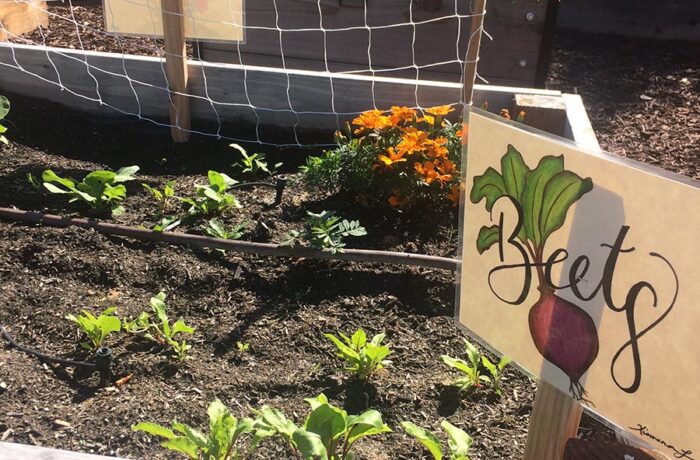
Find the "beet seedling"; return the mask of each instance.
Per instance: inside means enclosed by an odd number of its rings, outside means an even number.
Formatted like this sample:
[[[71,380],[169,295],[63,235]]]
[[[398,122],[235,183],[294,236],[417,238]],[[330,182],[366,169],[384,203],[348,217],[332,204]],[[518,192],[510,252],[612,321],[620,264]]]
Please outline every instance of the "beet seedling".
[[[241,206],[237,199],[226,191],[232,186],[238,182],[225,174],[210,170],[208,173],[209,184],[205,185],[199,184],[195,185],[195,197],[191,198],[177,198],[188,206],[188,214],[192,216],[205,215],[219,215],[231,208],[240,208]]]
[[[218,219],[212,219],[207,222],[207,225],[203,231],[208,235],[215,238],[236,240],[241,238],[246,228],[244,224],[239,224],[228,230]]]
[[[167,439],[160,446],[170,450],[181,453],[193,460],[236,460],[240,458],[240,452],[235,446],[240,436],[253,430],[253,420],[246,418],[237,420],[220,400],[216,399],[208,406],[209,426],[209,434],[207,435],[196,429],[182,423],[174,421],[169,428],[150,422],[145,422],[132,426],[132,431],[142,431],[154,436]]]
[[[464,431],[456,427],[445,420],[440,424],[448,437],[449,460],[469,460],[468,454],[473,442],[470,436]],[[411,436],[421,443],[431,454],[434,460],[441,460],[444,458],[441,443],[435,434],[410,422],[405,421],[401,423],[402,428]]]
[[[496,393],[500,396],[502,396],[502,389],[500,383],[505,367],[512,361],[507,356],[502,356],[497,364],[490,361],[486,356],[482,355],[481,360],[482,364],[488,371],[490,375],[487,382]]]
[[[119,332],[121,329],[121,322],[114,314],[117,308],[111,307],[104,310],[100,315],[96,317],[87,310],[82,310],[82,314],[76,316],[71,314],[66,315],[66,319],[77,324],[79,328],[87,335],[89,342],[80,342],[80,345],[87,350],[93,350],[101,347],[108,335],[114,332]]]
[[[175,335],[181,334],[192,335],[195,329],[187,325],[183,319],[179,319],[173,324],[171,324],[166,312],[167,306],[165,303],[166,296],[164,292],[160,292],[150,299],[150,304],[155,315],[155,321],[148,313],[143,312],[135,319],[131,321],[124,320],[124,328],[127,332],[142,335],[146,338],[163,346],[167,346],[171,348],[173,352],[173,357],[181,361],[189,359],[188,352],[191,348],[191,345],[187,343],[186,339],[178,340]]]
[[[242,156],[241,160],[233,165],[233,166],[241,169],[242,174],[247,174],[253,177],[257,177],[263,173],[267,174],[269,176],[273,176],[282,164],[281,162],[276,164],[270,169],[263,153],[248,154],[244,148],[237,144],[234,143],[229,145],[240,152]]]
[[[489,381],[489,377],[481,374],[480,367],[482,356],[479,350],[465,339],[465,345],[467,357],[469,362],[459,358],[453,358],[447,355],[442,355],[441,358],[446,365],[461,372],[464,375],[456,380],[452,383],[462,392],[467,392],[474,388],[479,388],[484,383]]]
[[[358,329],[350,338],[339,331],[339,338],[332,334],[324,334],[324,336],[334,343],[337,349],[336,355],[348,364],[344,369],[349,372],[357,379],[363,381],[367,380],[378,370],[391,363],[391,361],[385,359],[388,355],[392,353],[389,347],[381,344],[385,337],[384,333],[375,335],[368,344],[366,334],[362,329]]]
[[[253,443],[254,448],[263,439],[275,436],[280,436],[285,440],[295,457],[306,460],[349,460],[353,458],[351,450],[355,442],[365,437],[378,435],[392,430],[383,423],[381,415],[377,410],[369,410],[359,415],[348,415],[346,411],[330,404],[325,395],[321,394],[316,398],[309,398],[305,400],[311,406],[311,411],[302,427],[298,427],[279,410],[264,406],[255,413],[259,416],[254,422],[255,435]]]
[[[173,180],[167,181],[162,190],[157,189],[159,188],[149,186],[148,184],[142,183],[142,187],[149,192],[159,207],[160,214],[164,214],[166,211],[169,203],[175,195],[175,189],[174,191],[175,181]]]
[[[94,211],[99,214],[110,211],[112,216],[123,215],[124,209],[120,203],[126,196],[127,191],[123,183],[135,179],[134,174],[139,170],[138,166],[121,167],[115,172],[108,170],[102,170],[91,172],[79,183],[73,179],[60,177],[51,170],[46,170],[42,173],[43,187],[52,194],[63,194],[68,195],[69,203],[78,202],[84,202]]]

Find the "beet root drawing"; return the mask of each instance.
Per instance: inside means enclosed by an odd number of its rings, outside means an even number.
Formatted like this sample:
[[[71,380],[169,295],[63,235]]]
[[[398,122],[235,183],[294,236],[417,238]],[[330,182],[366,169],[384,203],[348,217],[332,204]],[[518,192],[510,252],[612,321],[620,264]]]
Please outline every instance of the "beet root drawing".
[[[556,295],[556,288],[548,284],[544,268],[544,247],[549,236],[564,225],[569,208],[585,194],[592,190],[593,184],[590,178],[583,179],[573,172],[564,170],[564,156],[546,156],[542,158],[536,168],[531,170],[525,163],[520,153],[510,144],[506,153],[501,159],[501,173],[490,167],[480,176],[475,176],[469,199],[475,204],[485,199],[486,210],[490,212],[497,200],[507,197],[519,211],[520,222],[511,238],[516,239],[531,267],[536,269],[540,298],[531,308],[528,316],[529,328],[534,344],[541,355],[567,375],[570,380],[569,390],[573,398],[588,402],[585,398],[586,393],[580,380],[597,357],[599,349],[597,329],[590,315],[578,306]],[[500,239],[508,237],[498,225],[481,227],[475,246],[480,254],[496,244],[506,244]],[[519,299],[512,303],[517,305],[525,301],[527,291]]]

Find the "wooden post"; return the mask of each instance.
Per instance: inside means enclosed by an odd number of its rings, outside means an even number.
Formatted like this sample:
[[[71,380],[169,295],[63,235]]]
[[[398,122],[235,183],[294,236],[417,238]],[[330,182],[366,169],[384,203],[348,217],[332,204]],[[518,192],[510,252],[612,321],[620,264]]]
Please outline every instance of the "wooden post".
[[[582,407],[580,403],[546,382],[540,381],[537,390],[530,422],[524,460],[562,460],[567,440],[576,436],[582,413]]]
[[[464,66],[464,93],[463,95],[465,104],[471,105],[472,101],[473,91],[476,76],[477,62],[479,55],[481,39],[483,27],[484,17],[486,13],[486,0],[473,0],[472,17],[469,38],[467,53]]]
[[[163,21],[164,45],[166,56],[166,72],[171,97],[170,112],[171,134],[174,142],[186,142],[190,136],[189,130],[191,126],[190,115],[190,99],[186,96],[187,90],[188,70],[185,43],[184,15],[183,0],[161,0]]]

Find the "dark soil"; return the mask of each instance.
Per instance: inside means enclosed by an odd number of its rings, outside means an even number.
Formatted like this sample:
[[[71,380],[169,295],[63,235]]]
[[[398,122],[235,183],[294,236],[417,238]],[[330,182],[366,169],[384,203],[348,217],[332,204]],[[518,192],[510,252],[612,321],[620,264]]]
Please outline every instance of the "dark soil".
[[[0,350],[0,379],[6,386],[0,395],[0,436],[3,440],[135,458],[167,458],[154,439],[130,431],[131,424],[147,420],[165,424],[175,419],[204,427],[207,403],[218,396],[239,416],[250,415],[250,409],[266,404],[278,407],[300,423],[307,409],[303,399],[324,392],[332,401],[354,413],[370,407],[378,409],[395,432],[357,445],[361,459],[420,458],[422,449],[403,434],[398,422],[408,420],[435,429],[444,418],[467,430],[475,439],[474,459],[517,458],[522,454],[535,385],[513,369],[505,376],[505,395],[501,400],[484,391],[462,399],[448,384],[455,375],[440,362],[440,354],[462,355],[464,337],[453,324],[454,274],[428,269],[253,257],[138,242],[77,229],[58,229],[0,221],[0,320],[19,342],[57,356],[86,359],[76,344],[82,338],[64,315],[86,308],[95,311],[116,304],[120,316],[132,317],[148,308],[148,299],[160,290],[167,292],[170,315],[196,327],[191,361],[175,363],[164,350],[120,333],[108,340],[116,356],[116,378],[133,374],[133,379],[121,388],[96,389],[97,376],[72,379],[72,371],[41,364],[37,359],[3,346]],[[212,167],[236,175],[229,165],[235,157],[226,145],[196,140],[185,146],[170,148],[166,131],[145,136],[139,125],[95,124],[93,120],[48,104],[10,95],[13,105],[11,121],[12,144],[0,153],[0,205],[77,215],[81,209],[32,190],[26,182],[26,172],[38,174],[46,168],[81,178],[87,171],[136,163],[143,167],[139,179],[157,186],[174,177],[183,195]],[[274,190],[263,188],[235,192],[245,207],[225,217],[226,223],[250,222],[246,239],[274,241],[290,228],[299,228],[305,209],[332,209],[349,218],[360,218],[370,235],[350,244],[357,247],[375,247],[450,256],[455,253],[457,236],[453,212],[405,216],[383,209],[365,210],[348,197],[321,198],[291,185],[280,208],[271,206]],[[324,332],[353,331],[361,326],[371,334],[386,331],[394,364],[368,385],[359,385],[344,377]],[[125,215],[117,221],[134,225],[152,222],[156,208],[137,183],[130,183]],[[289,458],[277,444],[266,441],[254,458]],[[49,111],[60,129],[44,130],[41,116]],[[250,351],[242,356],[236,350],[236,341],[250,343]],[[298,160],[302,154],[288,151],[285,157]],[[181,231],[198,231],[196,224]]]

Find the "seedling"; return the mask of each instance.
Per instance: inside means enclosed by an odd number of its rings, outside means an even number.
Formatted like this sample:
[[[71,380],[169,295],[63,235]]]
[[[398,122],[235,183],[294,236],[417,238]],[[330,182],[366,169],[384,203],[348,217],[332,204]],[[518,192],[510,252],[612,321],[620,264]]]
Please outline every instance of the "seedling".
[[[385,359],[391,352],[389,347],[381,344],[385,337],[384,333],[375,335],[368,344],[366,334],[362,329],[358,329],[350,338],[339,331],[340,339],[332,334],[324,334],[326,338],[332,341],[337,348],[336,356],[346,361],[347,366],[343,369],[349,372],[357,379],[363,381],[367,380],[378,370],[391,363],[390,361]]]
[[[464,375],[456,380],[452,383],[462,392],[467,392],[474,388],[479,388],[482,384],[489,381],[489,377],[480,374],[480,365],[482,356],[479,350],[465,339],[465,345],[468,362],[459,358],[453,358],[447,355],[442,355],[441,357],[444,363],[450,367],[459,371]]]
[[[31,173],[27,173],[27,180],[34,190],[38,192],[41,192],[42,188],[42,182],[35,176]]]
[[[191,198],[179,198],[184,204],[189,205],[188,214],[192,216],[203,215],[219,215],[231,208],[240,208],[241,206],[237,199],[226,191],[232,186],[238,182],[225,174],[210,170],[208,173],[209,184],[205,185],[199,184],[195,185],[195,197]]]
[[[250,344],[245,342],[236,341],[235,345],[239,354],[242,355],[249,351],[250,345]]]
[[[470,436],[465,432],[445,420],[440,424],[448,437],[449,460],[469,460],[468,454],[473,442]],[[411,436],[421,443],[430,453],[434,460],[443,460],[443,450],[440,442],[435,434],[410,422],[405,421],[401,423],[402,428]]]
[[[10,110],[10,103],[7,97],[3,96],[0,96],[0,120],[2,120],[6,117]],[[5,132],[7,132],[7,127],[0,123],[0,142],[6,145],[10,143],[4,135]]]
[[[128,332],[136,334],[141,334],[146,338],[155,342],[163,346],[167,346],[171,348],[173,352],[173,357],[179,360],[184,360],[189,359],[188,352],[192,347],[184,338],[181,340],[176,339],[176,334],[184,334],[189,335],[193,334],[195,329],[187,325],[183,319],[179,319],[173,324],[171,324],[166,312],[167,306],[165,303],[166,296],[164,292],[160,292],[150,299],[150,304],[155,315],[155,321],[148,313],[143,312],[135,319],[131,321],[124,321],[124,329]]]
[[[223,223],[216,219],[212,219],[207,222],[207,226],[204,230],[205,233],[210,236],[215,238],[236,240],[241,238],[246,228],[244,224],[239,224],[230,229],[231,230],[226,229]]]
[[[253,430],[253,421],[248,418],[237,420],[220,400],[216,399],[208,406],[209,426],[209,434],[207,435],[196,429],[182,423],[174,421],[169,428],[150,422],[145,422],[132,426],[132,431],[142,431],[152,435],[167,439],[160,446],[170,450],[181,453],[193,460],[236,460],[241,458],[239,450],[235,446],[240,436]]]
[[[163,214],[166,212],[169,203],[175,195],[175,189],[174,191],[175,181],[173,180],[168,180],[161,191],[157,188],[149,186],[148,184],[142,183],[143,188],[149,192],[158,205],[160,213]]]
[[[487,382],[491,387],[499,396],[503,395],[502,389],[500,384],[505,368],[511,361],[507,356],[502,356],[497,364],[490,361],[486,356],[482,355],[481,360],[482,364],[488,371],[490,375]]]
[[[254,447],[263,439],[275,436],[280,436],[284,439],[295,457],[300,459],[349,460],[353,458],[351,450],[355,442],[362,438],[392,431],[389,427],[383,423],[381,415],[377,410],[369,410],[359,415],[348,415],[346,411],[330,404],[326,396],[322,394],[315,398],[310,398],[305,400],[311,406],[311,411],[302,427],[298,427],[279,410],[264,406],[256,413],[258,417],[254,423],[255,435],[253,443]]]
[[[54,194],[66,194],[69,198],[69,203],[78,202],[84,202],[94,211],[99,214],[110,211],[113,216],[121,215],[125,210],[120,203],[126,196],[126,188],[123,183],[134,179],[134,174],[139,170],[138,166],[121,167],[115,172],[108,170],[102,170],[91,172],[79,183],[73,179],[60,177],[51,170],[45,170],[42,175],[44,189]]]
[[[111,307],[104,310],[100,315],[96,317],[87,310],[82,310],[82,314],[76,316],[71,314],[66,315],[66,319],[78,325],[79,329],[83,331],[87,336],[90,341],[80,342],[80,345],[87,350],[94,350],[101,347],[108,335],[114,332],[119,332],[121,329],[121,322],[114,314],[117,308]]]
[[[334,253],[343,252],[343,248],[345,247],[344,238],[351,236],[359,237],[367,234],[366,229],[360,225],[359,221],[349,221],[336,216],[330,211],[324,211],[318,214],[307,211],[306,229],[299,231],[290,231],[286,239],[280,244],[285,245],[293,245],[300,240],[306,240],[311,247]]]
[[[248,154],[244,148],[238,144],[233,143],[229,145],[240,152],[242,156],[241,160],[233,165],[233,166],[241,169],[242,174],[246,174],[252,177],[257,177],[264,173],[270,176],[274,175],[279,168],[283,163],[277,163],[270,169],[263,153]]]

